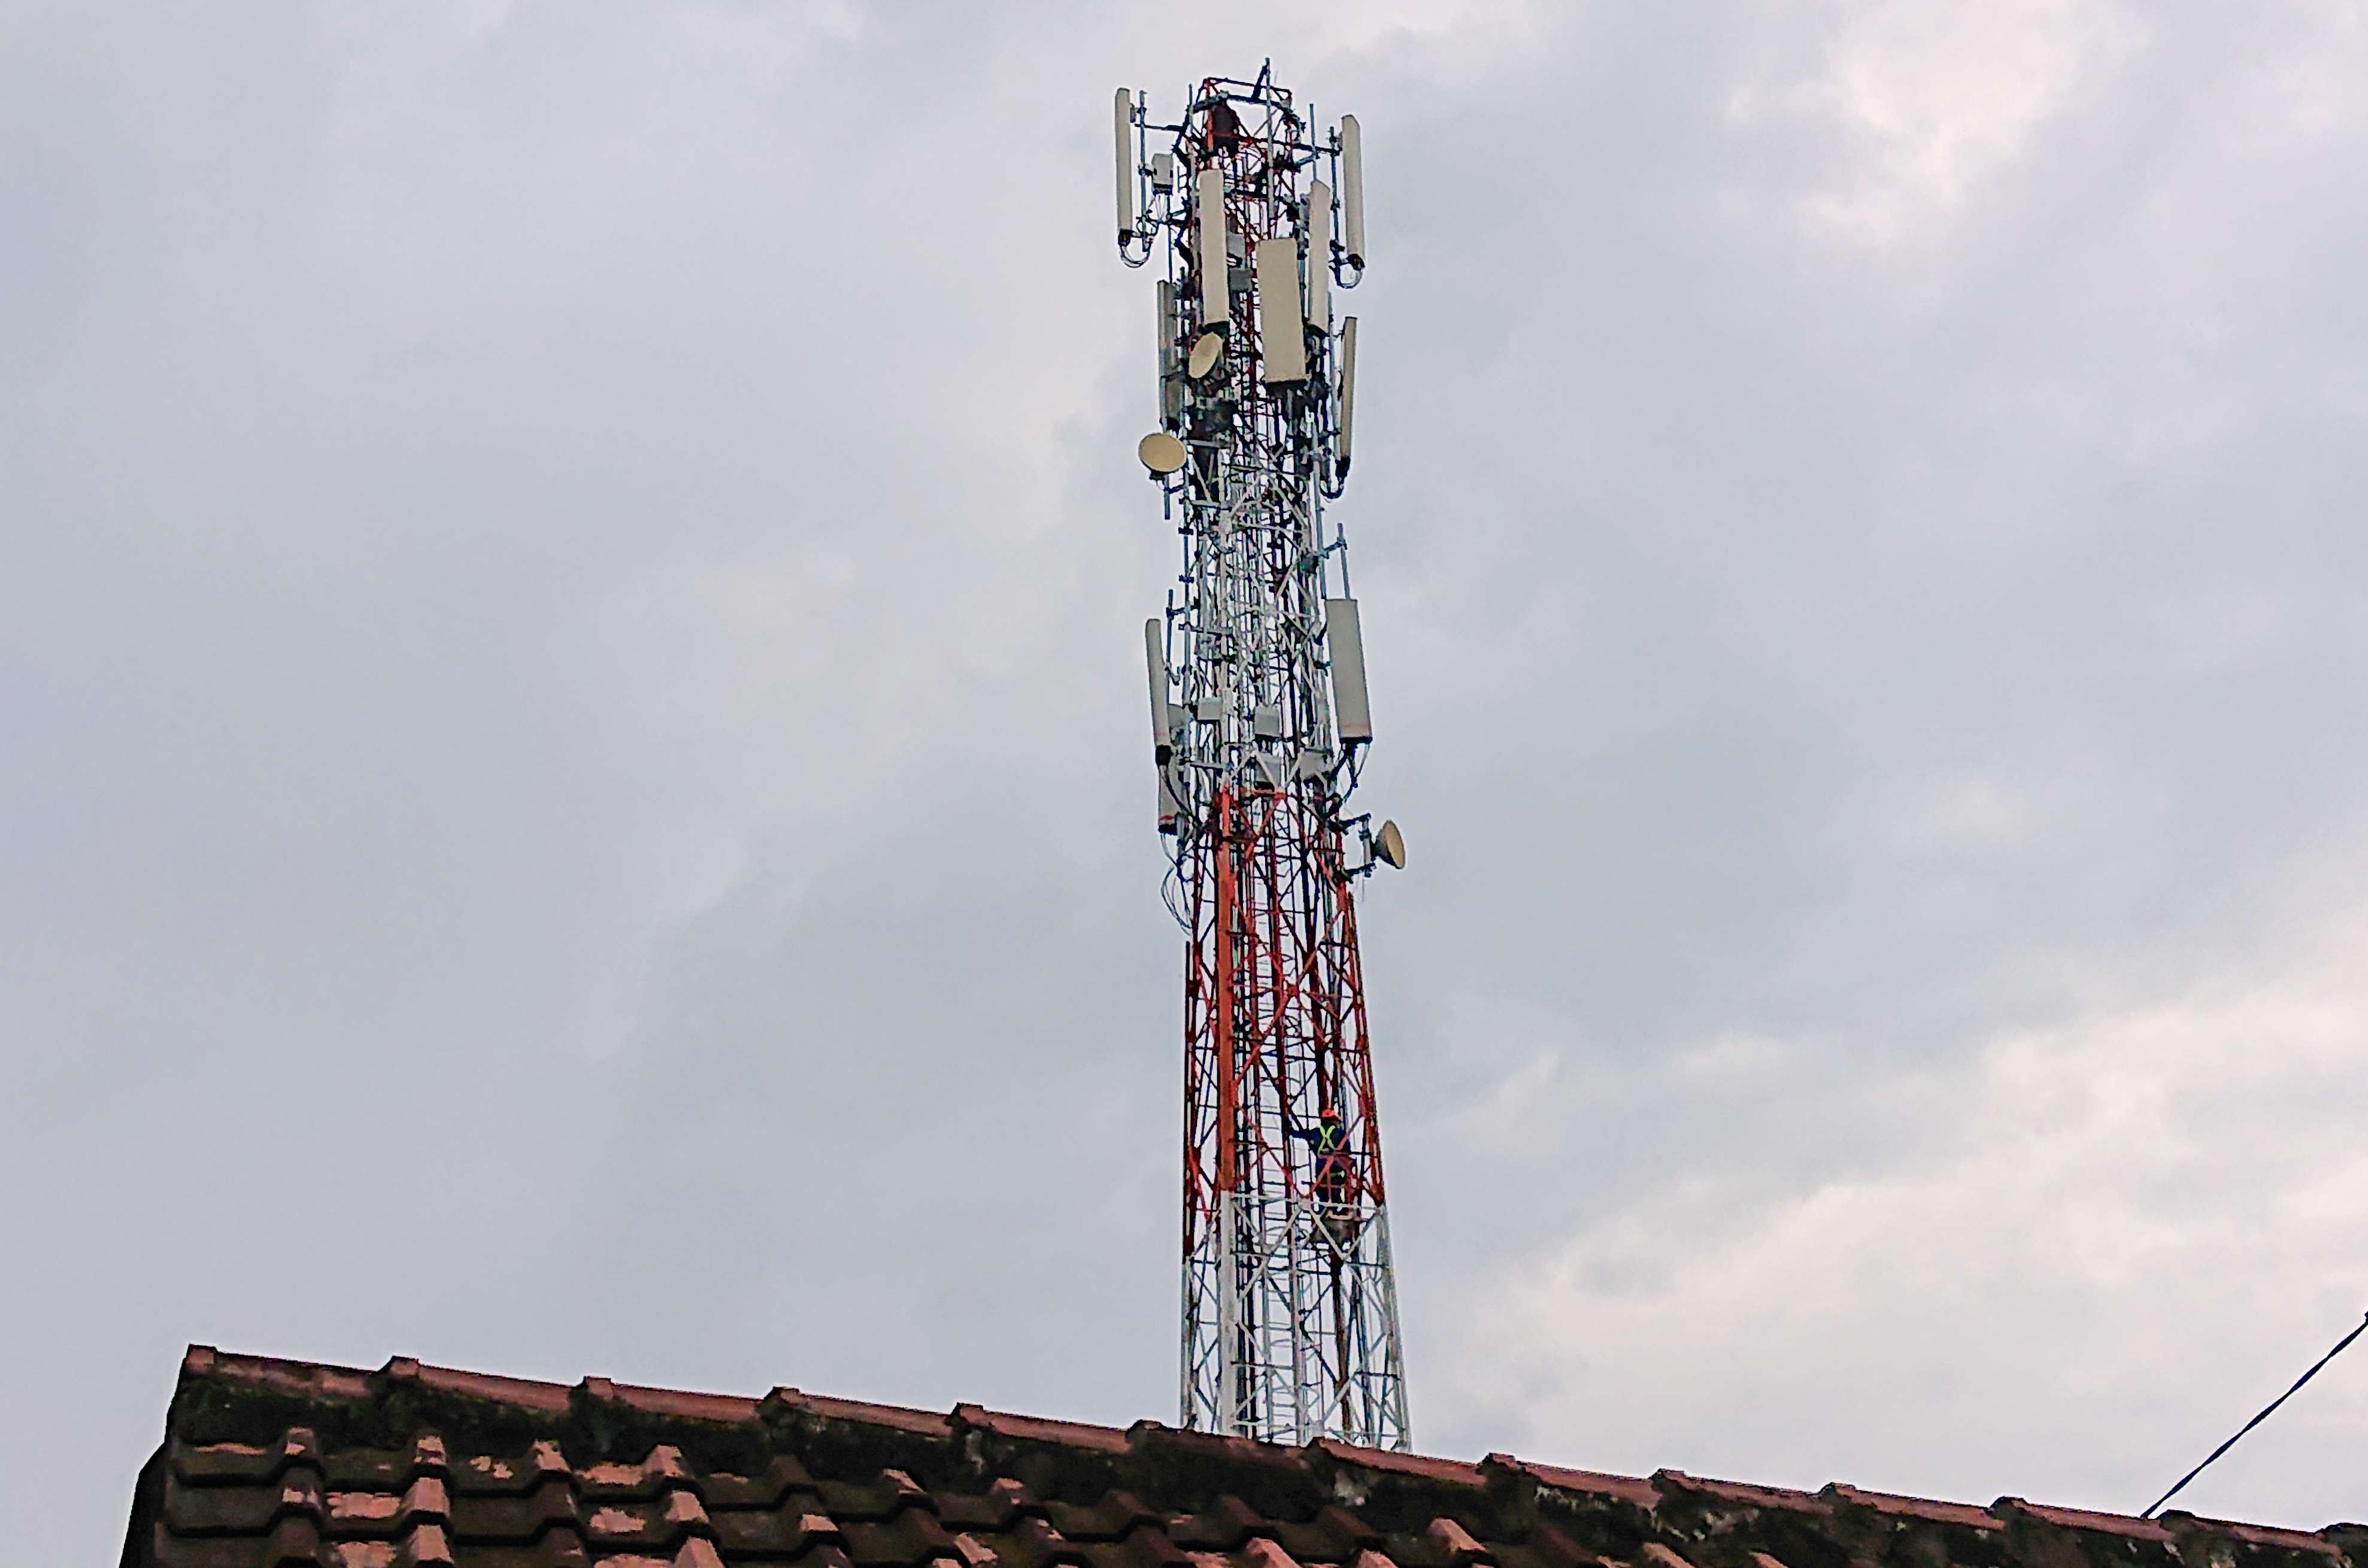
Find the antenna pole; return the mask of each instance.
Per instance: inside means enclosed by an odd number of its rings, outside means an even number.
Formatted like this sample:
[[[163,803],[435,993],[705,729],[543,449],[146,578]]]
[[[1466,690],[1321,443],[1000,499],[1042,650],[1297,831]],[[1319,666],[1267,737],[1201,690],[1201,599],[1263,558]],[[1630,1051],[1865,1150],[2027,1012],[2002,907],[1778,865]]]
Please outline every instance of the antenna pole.
[[[1162,832],[1170,834],[1185,949],[1186,1117],[1183,1150],[1181,1416],[1184,1426],[1297,1445],[1326,1437],[1385,1449],[1409,1447],[1406,1395],[1352,888],[1378,864],[1403,864],[1403,838],[1348,806],[1372,729],[1355,602],[1347,597],[1345,540],[1323,512],[1346,482],[1354,324],[1333,317],[1332,294],[1362,276],[1362,142],[1353,119],[1322,138],[1268,67],[1252,81],[1204,78],[1178,126],[1151,126],[1139,99],[1130,102],[1143,141],[1130,163],[1121,130],[1121,253],[1131,265],[1164,252],[1158,329],[1161,425],[1138,449],[1184,543],[1183,593],[1147,631]],[[1133,169],[1151,170],[1145,203],[1129,222],[1124,183]],[[1338,557],[1340,597],[1326,597],[1326,565]]]

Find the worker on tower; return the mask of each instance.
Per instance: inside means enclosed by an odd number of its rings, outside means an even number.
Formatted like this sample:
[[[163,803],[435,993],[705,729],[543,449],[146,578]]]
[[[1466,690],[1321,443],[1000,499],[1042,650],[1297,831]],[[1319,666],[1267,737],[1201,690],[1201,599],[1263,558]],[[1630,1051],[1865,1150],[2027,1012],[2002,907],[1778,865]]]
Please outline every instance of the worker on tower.
[[[1354,1171],[1349,1150],[1344,1120],[1338,1108],[1327,1104],[1319,1109],[1315,1126],[1311,1129],[1292,1129],[1289,1136],[1309,1144],[1314,1161],[1313,1190],[1320,1202],[1347,1204],[1352,1197]]]

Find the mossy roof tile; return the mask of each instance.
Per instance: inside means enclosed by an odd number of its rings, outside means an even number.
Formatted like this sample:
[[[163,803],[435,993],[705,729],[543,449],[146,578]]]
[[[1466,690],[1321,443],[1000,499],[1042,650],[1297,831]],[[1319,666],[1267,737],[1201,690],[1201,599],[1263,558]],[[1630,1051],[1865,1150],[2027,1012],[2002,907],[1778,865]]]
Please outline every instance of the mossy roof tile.
[[[123,1568],[397,1568],[435,1562],[474,1568],[2066,1568],[2066,1541],[2096,1543],[2078,1555],[2094,1568],[2192,1562],[2368,1568],[2368,1540],[2353,1526],[2314,1534],[2175,1515],[2162,1521],[2009,1500],[1988,1507],[1829,1485],[1820,1494],[1684,1475],[1620,1476],[1494,1455],[1478,1463],[1319,1443],[1297,1449],[1140,1423],[1121,1429],[959,1405],[943,1414],[777,1389],[757,1399],[586,1380],[572,1386],[438,1368],[399,1357],[372,1371],[191,1348],[163,1436],[134,1496]]]

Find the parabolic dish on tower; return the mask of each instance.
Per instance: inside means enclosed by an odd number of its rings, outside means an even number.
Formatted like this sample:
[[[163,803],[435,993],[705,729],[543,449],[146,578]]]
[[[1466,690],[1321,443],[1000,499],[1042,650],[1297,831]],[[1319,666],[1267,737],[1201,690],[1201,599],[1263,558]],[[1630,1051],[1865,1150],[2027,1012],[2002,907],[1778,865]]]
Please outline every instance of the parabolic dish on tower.
[[[1188,452],[1183,443],[1175,436],[1165,431],[1157,431],[1144,437],[1138,445],[1138,456],[1147,470],[1157,476],[1172,473],[1183,468],[1188,460]]]
[[[1222,335],[1214,332],[1203,333],[1195,340],[1190,351],[1187,373],[1194,380],[1203,380],[1216,368],[1223,357],[1224,342]]]

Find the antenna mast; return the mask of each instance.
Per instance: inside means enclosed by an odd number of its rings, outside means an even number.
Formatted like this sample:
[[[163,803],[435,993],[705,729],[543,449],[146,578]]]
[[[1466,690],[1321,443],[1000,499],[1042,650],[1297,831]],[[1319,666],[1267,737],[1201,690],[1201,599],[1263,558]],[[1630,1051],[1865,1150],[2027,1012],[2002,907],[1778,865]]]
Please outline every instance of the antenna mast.
[[[1159,425],[1138,449],[1183,540],[1185,569],[1164,613],[1144,628],[1161,832],[1173,836],[1168,905],[1186,931],[1181,1417],[1184,1426],[1298,1445],[1324,1437],[1389,1449],[1411,1444],[1352,890],[1377,864],[1404,865],[1402,835],[1348,805],[1372,734],[1356,602],[1349,595],[1344,535],[1326,512],[1349,471],[1357,321],[1332,317],[1332,290],[1354,288],[1365,267],[1361,140],[1353,116],[1321,134],[1268,66],[1252,81],[1204,78],[1178,125],[1150,124],[1139,95],[1119,90],[1114,106],[1118,246],[1130,267],[1165,257],[1157,293]]]

